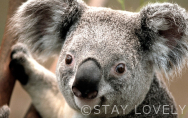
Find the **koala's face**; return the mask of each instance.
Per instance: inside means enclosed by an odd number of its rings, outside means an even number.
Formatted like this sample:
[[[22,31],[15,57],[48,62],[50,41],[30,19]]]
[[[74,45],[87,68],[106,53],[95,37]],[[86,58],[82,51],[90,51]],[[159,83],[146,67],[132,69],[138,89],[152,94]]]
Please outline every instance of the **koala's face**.
[[[109,9],[89,7],[80,0],[70,0],[66,1],[62,0],[44,0],[40,1],[36,0],[29,0],[20,7],[12,19],[11,24],[11,29],[14,35],[19,41],[28,45],[31,51],[41,59],[55,54],[60,55],[56,73],[60,89],[69,105],[76,110],[80,111],[83,105],[89,105],[94,112],[100,110],[100,116],[110,117],[118,114],[107,113],[104,111],[112,111],[113,106],[123,107],[119,114],[127,114],[143,101],[150,88],[151,82],[156,71],[162,70],[167,74],[172,70],[181,69],[181,66],[184,65],[185,59],[188,55],[187,37],[188,33],[188,15],[184,9],[175,4],[166,3],[160,4],[158,3],[149,5],[145,7],[138,13],[134,13],[123,11],[117,11]],[[106,104],[109,107],[98,107]],[[95,105],[100,105],[96,107]]]
[[[95,105],[109,105],[108,111],[112,111],[113,106],[116,105],[119,107],[128,105],[125,111],[126,114],[130,112],[134,107],[142,102],[146,95],[149,89],[152,78],[152,70],[150,65],[140,61],[142,57],[140,55],[138,51],[140,44],[135,34],[135,30],[140,24],[135,22],[139,14],[124,12],[116,12],[109,9],[101,9],[97,11],[90,10],[84,13],[77,27],[73,33],[69,34],[68,38],[65,42],[62,50],[60,54],[59,62],[57,68],[58,81],[60,88],[64,95],[68,103],[75,109],[79,110],[85,105],[89,105],[93,109]],[[99,110],[103,111],[106,109],[102,106]],[[106,115],[104,111],[99,115]],[[117,115],[116,113],[111,115]]]

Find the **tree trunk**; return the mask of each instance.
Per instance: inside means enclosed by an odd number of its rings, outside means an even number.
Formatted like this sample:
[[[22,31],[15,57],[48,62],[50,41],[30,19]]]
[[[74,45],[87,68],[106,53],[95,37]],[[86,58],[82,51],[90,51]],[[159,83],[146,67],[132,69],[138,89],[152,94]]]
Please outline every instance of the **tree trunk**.
[[[3,104],[8,104],[9,106],[11,96],[14,86],[15,82],[15,78],[11,75],[9,69],[10,55],[11,47],[16,41],[8,32],[8,26],[7,28],[9,18],[11,17],[14,12],[17,8],[17,7],[21,5],[21,3],[25,1],[26,0],[10,0],[9,3],[9,8],[7,17],[7,21],[5,29],[5,34],[4,32],[2,43],[0,49],[0,106],[5,105]]]
[[[31,105],[29,109],[24,118],[41,118],[40,114],[39,114],[33,105]]]
[[[22,3],[26,1],[27,0],[9,0],[9,7],[8,12],[6,25],[5,30],[2,41],[0,49],[0,107],[6,104],[9,105],[12,93],[15,83],[16,79],[12,76],[9,69],[10,57],[11,47],[16,43],[17,39],[13,39],[13,37],[9,34],[8,29],[8,24],[9,20],[15,11]],[[30,112],[29,114],[28,112],[27,118],[40,118],[40,116],[37,112],[34,107],[31,107]]]

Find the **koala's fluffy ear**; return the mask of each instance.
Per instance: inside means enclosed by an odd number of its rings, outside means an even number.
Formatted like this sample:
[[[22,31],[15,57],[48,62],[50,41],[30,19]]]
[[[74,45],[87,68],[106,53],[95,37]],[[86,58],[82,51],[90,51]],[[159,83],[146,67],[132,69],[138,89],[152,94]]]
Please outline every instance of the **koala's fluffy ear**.
[[[144,57],[150,61],[154,64],[155,69],[163,70],[165,72],[171,72],[168,70],[180,69],[183,64],[184,64],[185,60],[188,56],[188,42],[187,44],[188,38],[188,14],[187,14],[185,9],[182,8],[176,4],[165,3],[159,4],[161,3],[158,3],[154,4],[150,4],[142,9],[140,13],[141,21],[141,28],[135,31],[140,41],[142,50]]]
[[[70,27],[74,25],[79,19],[80,18],[83,11],[86,6],[86,4],[81,0],[28,0],[28,1],[22,4],[18,9],[15,14],[12,18],[9,25],[10,30],[16,40],[17,38],[19,42],[21,42],[26,43],[31,50],[31,51],[35,53],[39,59],[42,58],[54,55],[58,55],[63,45],[64,41],[66,38],[67,32],[71,32],[71,31]]]

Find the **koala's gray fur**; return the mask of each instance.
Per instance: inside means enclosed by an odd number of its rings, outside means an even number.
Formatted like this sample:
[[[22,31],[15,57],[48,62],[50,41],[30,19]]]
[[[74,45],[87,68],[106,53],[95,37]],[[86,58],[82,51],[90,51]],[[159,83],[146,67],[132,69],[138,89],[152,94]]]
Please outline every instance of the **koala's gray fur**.
[[[61,117],[65,114],[63,110],[62,96],[57,88],[56,79],[60,90],[70,107],[78,112],[74,117],[86,118],[101,117],[128,117],[132,118],[137,117],[156,117],[175,118],[178,114],[173,114],[176,110],[173,98],[161,81],[155,76],[157,72],[163,71],[167,75],[181,69],[185,62],[188,52],[187,42],[188,28],[188,16],[185,10],[176,4],[165,3],[159,4],[160,3],[150,4],[142,9],[139,13],[135,13],[124,11],[120,11],[104,8],[89,7],[80,0],[29,0],[20,7],[12,18],[10,24],[10,29],[15,38],[20,42],[25,43],[29,49],[22,44],[18,44],[13,47],[12,52],[10,67],[15,75],[23,85],[26,91],[30,94],[34,104],[42,117]],[[79,66],[87,60],[95,60],[99,66],[102,74],[98,87],[99,90],[96,98],[91,100],[78,98],[72,93],[72,88]],[[112,113],[105,114],[105,107],[100,107],[100,114],[95,114],[96,110],[94,108],[89,116],[82,116],[81,111],[82,105],[88,105],[92,108],[96,105],[110,105],[106,111],[112,111],[112,107],[116,104],[119,109],[120,105],[127,106],[126,110],[118,113],[110,114]],[[54,55],[59,55],[59,60],[57,65],[56,76],[51,73],[35,61],[29,51],[30,49],[35,58],[42,60]],[[146,105],[152,106],[155,105],[168,105],[172,107],[166,111],[170,114],[163,114],[162,108],[157,115],[153,110],[150,114],[144,114],[141,109]],[[116,73],[116,66],[121,63],[126,64],[126,72],[122,74]],[[65,64],[65,59],[67,54],[72,55],[74,61],[69,65]],[[135,106],[141,114],[135,114]],[[18,71],[18,66],[23,71]]]
[[[10,110],[8,106],[6,105],[5,105],[1,107],[0,110],[0,118],[8,118],[9,114],[10,114]]]

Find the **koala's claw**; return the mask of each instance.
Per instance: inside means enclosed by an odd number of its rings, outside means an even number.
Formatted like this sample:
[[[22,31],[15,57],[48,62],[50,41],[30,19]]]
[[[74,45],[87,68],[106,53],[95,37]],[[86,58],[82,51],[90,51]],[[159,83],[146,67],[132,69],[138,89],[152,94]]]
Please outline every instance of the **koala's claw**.
[[[8,118],[10,113],[10,108],[6,105],[4,105],[4,106],[0,108],[0,118]]]
[[[24,54],[24,56],[25,58],[25,56],[29,56],[30,55],[28,51],[28,48],[26,47],[27,46],[21,43],[18,43],[12,47],[11,58],[12,59],[16,58],[18,57],[14,57],[15,55],[18,56],[20,56],[18,58],[23,56],[22,54],[22,56],[20,55],[21,56],[17,55],[19,54],[17,53]]]
[[[27,65],[27,59],[28,59],[30,55],[26,46],[20,43],[17,44],[12,47],[12,51],[10,57],[11,57],[11,61],[9,65],[10,70],[14,77],[19,80],[22,85],[26,85],[28,81],[28,75],[26,74],[25,67],[23,66]]]

